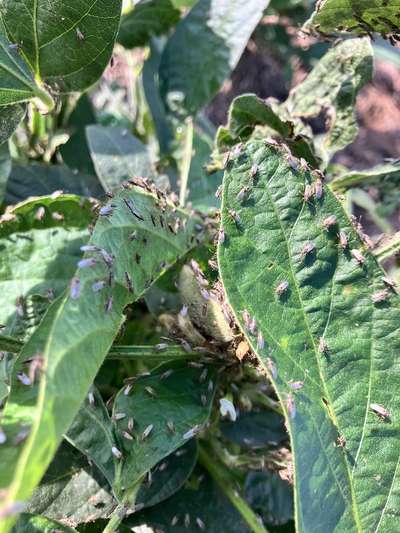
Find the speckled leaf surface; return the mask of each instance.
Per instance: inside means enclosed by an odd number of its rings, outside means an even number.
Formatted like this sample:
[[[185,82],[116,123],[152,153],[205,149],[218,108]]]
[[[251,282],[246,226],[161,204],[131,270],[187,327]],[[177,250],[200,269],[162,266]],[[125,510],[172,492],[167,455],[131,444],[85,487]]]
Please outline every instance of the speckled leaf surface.
[[[283,106],[292,117],[309,119],[317,116],[322,112],[327,114],[329,127],[323,142],[324,148],[330,155],[351,143],[357,135],[358,129],[354,112],[355,103],[358,92],[372,77],[372,48],[368,38],[360,38],[341,42],[329,50],[321,59],[304,81],[293,89]]]
[[[64,441],[58,450],[40,485],[35,490],[27,505],[26,511],[32,514],[39,514],[55,520],[62,520],[73,527],[89,519],[94,520],[107,517],[117,505],[110,488],[106,480],[94,465],[90,465],[86,457]]]
[[[92,217],[90,202],[69,194],[54,199],[49,196],[25,201],[14,208],[10,213],[14,218],[0,223],[0,291],[8,297],[3,299],[0,311],[0,323],[6,326],[2,333],[13,335],[19,335],[18,321],[30,312],[26,301],[27,297],[34,295],[56,297],[65,289],[75,271],[77,261],[82,255],[80,247],[86,243],[89,237],[87,226]]]
[[[388,37],[399,32],[400,27],[399,20],[399,6],[397,0],[327,0],[321,3],[305,26],[307,29],[311,29],[322,34],[354,33],[360,35],[372,34],[377,32],[384,36]]]
[[[3,414],[2,427],[7,438],[0,451],[0,460],[3,466],[0,475],[0,486],[8,489],[3,505],[28,498],[40,480],[51,460],[63,435],[71,424],[124,319],[123,310],[127,304],[138,299],[163,272],[196,245],[196,237],[202,236],[193,229],[198,220],[177,209],[163,197],[159,198],[136,187],[122,191],[110,201],[108,215],[100,215],[89,243],[104,250],[103,254],[92,252],[86,259],[95,260],[94,266],[79,268],[66,295],[55,301],[20,354],[14,366],[11,392]],[[25,361],[38,356],[46,372],[39,372],[33,386],[26,386],[18,380],[18,373],[26,367]],[[13,521],[12,516],[0,524],[0,532],[8,531]],[[21,441],[21,430],[27,438]],[[118,256],[118,263],[110,258]],[[22,442],[16,446],[15,439]]]
[[[9,40],[20,45],[21,54],[30,66],[36,77],[52,85],[63,92],[68,92],[81,90],[91,85],[99,78],[110,59],[119,25],[121,12],[121,0],[0,0],[0,14]]]
[[[121,20],[121,24],[118,35],[118,42],[127,48],[131,48],[140,46],[144,46],[148,44],[152,36],[157,36],[165,33],[179,21],[180,17],[180,12],[173,4],[170,0],[142,0],[135,4],[134,9],[124,15]]]
[[[179,22],[164,51],[161,61],[160,69],[161,93],[170,111],[183,116],[195,114],[217,91],[236,65],[242,54],[253,31],[261,18],[263,11],[268,5],[269,0],[199,0],[187,15]]]
[[[4,142],[9,139],[25,115],[26,109],[26,104],[14,104],[16,105],[4,106],[0,106],[0,144]]]
[[[224,179],[222,222],[226,239],[219,244],[218,256],[221,275],[227,296],[236,318],[271,379],[282,402],[292,443],[295,484],[294,496],[298,531],[352,532],[357,531],[391,532],[397,529],[399,501],[399,468],[400,400],[397,392],[400,385],[399,352],[400,302],[397,294],[388,289],[386,301],[373,303],[372,295],[385,289],[382,271],[373,256],[363,245],[340,203],[325,185],[321,199],[313,197],[306,202],[303,197],[305,186],[315,178],[288,165],[283,153],[261,141],[247,145],[226,173]],[[389,416],[383,419],[371,410],[370,404],[377,404],[388,410]],[[256,319],[256,327],[262,338],[249,332],[248,326],[255,330],[245,312]],[[347,233],[347,246],[340,247],[338,231]],[[249,194],[241,202],[237,197],[240,190],[249,185]],[[333,224],[324,228],[324,220],[334,214]],[[257,164],[257,174],[251,179],[250,168]],[[229,210],[234,210],[241,221],[235,222]],[[311,242],[315,247],[307,252],[304,246]],[[277,288],[284,282],[288,283],[286,290]],[[359,251],[358,261],[353,250]]]
[[[195,426],[199,429],[208,421],[215,388],[210,386],[210,380],[215,385],[215,373],[212,368],[193,368],[184,363],[167,363],[152,371],[151,375],[143,377],[133,383],[133,389],[129,394],[125,394],[125,387],[118,395],[114,404],[114,419],[118,414],[126,414],[124,418],[116,422],[116,433],[122,445],[123,457],[117,472],[116,485],[117,493],[122,485],[127,489],[136,483],[153,467],[164,458],[185,444],[199,432],[189,433]],[[129,427],[129,418],[133,418],[135,440],[125,439],[122,432],[132,433]],[[152,426],[148,437],[143,437],[148,427]],[[203,380],[202,375],[206,369],[207,377]]]

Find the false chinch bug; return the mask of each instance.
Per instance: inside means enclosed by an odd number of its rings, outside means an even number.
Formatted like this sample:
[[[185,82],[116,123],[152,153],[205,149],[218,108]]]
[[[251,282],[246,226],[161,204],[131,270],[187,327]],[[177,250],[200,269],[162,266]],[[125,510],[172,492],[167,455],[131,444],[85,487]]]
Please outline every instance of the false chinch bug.
[[[378,416],[382,419],[387,421],[390,417],[390,412],[385,408],[381,405],[376,403],[371,403],[370,405],[370,409]]]

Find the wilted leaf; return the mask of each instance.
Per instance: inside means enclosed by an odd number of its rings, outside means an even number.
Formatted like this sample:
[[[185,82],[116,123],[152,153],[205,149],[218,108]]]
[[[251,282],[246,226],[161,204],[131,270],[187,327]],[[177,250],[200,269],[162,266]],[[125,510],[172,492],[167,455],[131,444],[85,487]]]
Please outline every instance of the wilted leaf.
[[[7,438],[0,451],[1,464],[0,485],[9,489],[4,504],[27,499],[40,480],[52,458],[63,435],[72,422],[124,319],[123,310],[127,304],[141,298],[148,287],[168,268],[196,244],[194,226],[198,223],[197,219],[179,210],[163,199],[134,187],[130,190],[123,190],[105,207],[96,224],[89,244],[104,250],[102,254],[94,252],[85,258],[96,261],[92,268],[83,263],[73,279],[70,291],[51,306],[38,328],[24,347],[14,366],[12,388],[2,419],[2,426]],[[40,382],[28,387],[19,381],[18,374],[24,367],[25,360],[37,356],[47,370],[40,374]],[[22,430],[29,439],[15,447],[14,442]],[[8,532],[12,521],[12,517],[0,525],[0,531]],[[118,262],[111,259],[118,256]]]
[[[356,98],[359,91],[372,76],[372,49],[368,38],[343,41],[329,50],[322,58],[303,82],[293,89],[284,105],[289,115],[295,118],[302,118],[309,119],[317,116],[323,112],[327,114],[329,126],[324,142],[324,148],[331,155],[338,150],[343,148],[353,141],[358,131],[354,110]]]
[[[388,0],[365,0],[361,2],[358,0],[326,0],[318,5],[310,20],[305,25],[306,30],[313,30],[323,35],[327,35],[342,33],[352,33],[360,35],[372,35],[375,31],[387,38],[394,34],[399,34],[398,6],[394,1]]]
[[[99,78],[110,59],[119,25],[121,10],[121,0],[103,1],[105,0],[82,0],[78,3],[61,1],[53,2],[46,0],[32,0],[22,5],[14,0],[2,0],[1,5],[2,20],[10,41],[18,44],[22,54],[37,78],[64,92],[79,91],[91,85]]]
[[[285,160],[284,153],[262,142],[249,143],[225,175],[222,214],[225,237],[218,250],[220,270],[228,300],[242,329],[273,383],[284,408],[294,456],[296,522],[298,531],[391,531],[396,528],[398,507],[399,417],[400,402],[397,393],[400,383],[398,356],[400,352],[398,295],[386,287],[382,278],[385,274],[362,242],[337,198],[325,187],[321,197],[303,200],[305,185],[314,179],[309,173],[293,169]],[[247,199],[240,201],[236,195],[246,183],[251,189]],[[376,411],[381,405],[390,415],[380,418]],[[258,167],[257,175],[251,180],[250,169],[256,163]],[[376,294],[385,290],[383,301],[373,302]],[[239,223],[233,220],[229,210],[236,210]],[[256,317],[254,328],[249,317]],[[323,495],[324,506],[316,495]]]
[[[134,485],[152,468],[161,460],[179,448],[196,435],[208,419],[214,394],[214,388],[209,388],[210,379],[215,384],[215,373],[212,368],[192,368],[184,362],[164,364],[152,371],[151,375],[135,380],[132,391],[127,395],[125,387],[118,395],[114,404],[114,419],[118,413],[127,415],[116,423],[116,433],[121,442],[123,458],[117,471],[116,486],[117,493],[124,486],[126,490]],[[134,436],[134,440],[124,438],[123,431]],[[134,430],[129,427],[129,419],[133,418]],[[206,378],[201,377],[205,372]]]
[[[47,197],[27,201],[16,206],[11,212],[15,219],[0,222],[0,247],[2,258],[0,269],[0,290],[8,296],[3,300],[0,310],[0,324],[8,326],[3,332],[10,335],[19,334],[17,321],[30,313],[26,300],[29,295],[40,295],[48,300],[59,295],[66,287],[75,271],[77,261],[82,255],[80,247],[86,243],[89,237],[87,226],[92,216],[89,202],[78,197],[65,195],[54,199]]]
[[[86,133],[90,152],[97,175],[105,190],[110,191],[115,190],[122,182],[134,177],[141,176],[147,177],[151,175],[151,164],[147,148],[142,142],[137,139],[126,129],[118,127],[106,127],[95,125],[86,127]]]
[[[175,8],[171,0],[142,0],[135,4],[133,9],[122,17],[121,24],[118,36],[118,42],[127,48],[131,48],[140,46],[144,46],[148,44],[152,36],[157,36],[165,33],[180,20],[180,11]]]
[[[95,176],[74,172],[67,167],[62,165],[49,165],[32,162],[28,165],[14,164],[7,184],[6,199],[6,204],[14,204],[33,196],[41,196],[48,195],[61,190],[66,193],[97,198],[104,196],[104,191],[98,180]]]
[[[236,65],[245,48],[250,37],[268,4],[268,0],[199,0],[187,15],[178,24],[163,53],[160,68],[161,93],[170,111],[181,116],[194,115],[217,91]]]

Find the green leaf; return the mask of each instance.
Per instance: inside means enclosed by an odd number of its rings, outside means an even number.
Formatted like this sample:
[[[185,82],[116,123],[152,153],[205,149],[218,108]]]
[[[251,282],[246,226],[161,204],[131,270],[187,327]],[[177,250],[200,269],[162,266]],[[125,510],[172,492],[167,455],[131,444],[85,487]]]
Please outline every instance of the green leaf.
[[[135,5],[133,9],[122,17],[121,24],[118,36],[118,42],[126,48],[132,48],[140,46],[144,46],[148,44],[152,36],[158,36],[165,33],[179,21],[180,17],[180,11],[175,8],[171,0],[141,0]]]
[[[118,127],[105,127],[97,125],[93,125],[86,128],[86,132],[89,149],[97,175],[105,190],[110,191],[115,190],[125,180],[139,176],[150,176],[152,172],[150,160],[147,148],[142,142],[137,139],[126,129]]]
[[[77,531],[60,523],[45,517],[23,513],[20,517],[17,523],[13,529],[13,533],[51,533],[55,532],[66,533],[71,533]]]
[[[305,131],[304,124],[298,119],[292,119],[282,105],[261,99],[254,94],[244,94],[235,98],[230,105],[227,126],[218,128],[216,142],[219,150],[223,151],[242,141],[247,141],[251,136],[264,138],[269,134],[278,134],[290,147],[293,154],[298,157],[302,157],[313,166],[317,166],[317,161],[311,141],[304,135]],[[262,127],[259,133],[257,127]]]
[[[86,458],[64,441],[48,469],[41,483],[35,490],[27,505],[28,513],[40,514],[55,520],[62,520],[74,527],[88,519],[95,520],[99,518],[105,518],[110,514],[117,504],[111,493],[111,490],[106,480],[94,466],[89,465]]]
[[[168,42],[163,54],[160,67],[160,79],[161,93],[169,110],[175,114],[182,116],[193,115],[212,98],[237,64],[253,31],[261,18],[263,11],[268,5],[268,0],[199,0],[187,15],[178,24],[174,33]]]
[[[115,466],[116,462],[111,450],[116,444],[113,433],[113,429],[111,421],[101,396],[95,387],[92,387],[75,418],[66,435],[66,439],[75,447],[90,458],[96,465],[111,485],[113,484],[115,473]]]
[[[377,32],[386,38],[399,33],[398,5],[394,2],[390,0],[328,0],[318,5],[310,20],[305,25],[305,30],[313,30],[322,35],[344,33],[348,34],[350,32],[359,35],[370,35]]]
[[[221,431],[225,438],[245,448],[254,449],[261,449],[271,445],[277,445],[287,439],[287,434],[283,426],[283,417],[271,411],[263,410],[259,412],[242,413],[235,422],[223,421],[220,425]]]
[[[93,165],[87,144],[86,133],[86,126],[97,122],[92,104],[87,94],[83,94],[76,105],[68,120],[67,126],[71,135],[68,141],[60,147],[60,152],[65,163],[73,170],[78,170],[86,174],[95,175],[95,171]]]
[[[37,295],[51,299],[60,294],[68,284],[76,269],[76,263],[82,255],[80,247],[86,243],[89,237],[87,226],[92,217],[89,201],[73,196],[64,195],[57,198],[45,197],[27,201],[16,206],[7,216],[12,220],[3,220],[0,224],[0,247],[2,258],[0,273],[0,290],[8,296],[3,301],[0,311],[0,323],[7,326],[3,333],[11,335],[20,335],[18,324],[21,318],[27,318],[30,312],[27,300],[28,296]]]
[[[179,448],[195,436],[207,421],[209,416],[215,388],[210,385],[210,381],[215,384],[215,371],[211,368],[193,368],[182,362],[164,364],[152,371],[151,375],[135,380],[132,391],[127,395],[125,387],[118,395],[114,403],[114,419],[119,414],[127,415],[116,423],[116,433],[121,442],[123,458],[119,466],[115,485],[117,493],[121,493],[121,486],[127,490],[141,480],[144,475],[160,461]],[[124,438],[123,432],[133,433],[129,428],[129,418],[134,420],[134,440]],[[151,431],[146,438],[146,431]]]
[[[8,144],[4,143],[0,145],[0,204],[3,202],[9,176],[11,172],[12,164]]]
[[[399,321],[399,298],[383,281],[384,274],[371,253],[367,250],[335,195],[326,186],[320,199],[314,197],[304,202],[304,188],[314,179],[309,173],[293,168],[278,149],[263,142],[254,142],[247,145],[224,177],[222,217],[225,239],[220,240],[218,255],[221,276],[228,300],[243,331],[273,383],[284,409],[294,457],[296,523],[298,531],[393,531],[397,520],[395,511],[398,507],[399,417],[400,400],[396,394],[400,384],[398,357],[400,350]],[[382,421],[370,405],[379,404],[389,411],[391,416]],[[375,303],[371,300],[376,292],[387,289],[387,300]],[[247,199],[237,200],[238,192],[248,184],[251,188]],[[252,181],[249,169],[257,164],[257,172]],[[322,508],[316,494],[323,495],[325,504]],[[234,221],[229,210],[235,210],[238,222]],[[339,231],[345,232],[342,236],[342,247],[337,236]]]
[[[4,143],[12,135],[19,124],[24,117],[26,112],[26,108],[25,105],[17,104],[16,105],[4,106],[0,106],[0,144]]]
[[[51,460],[63,435],[71,424],[93,380],[124,320],[123,311],[126,305],[140,298],[158,277],[196,244],[194,225],[198,225],[198,220],[175,207],[160,194],[160,198],[137,187],[123,190],[105,207],[108,216],[102,211],[94,229],[90,244],[104,250],[103,254],[107,261],[101,259],[101,254],[93,252],[89,255],[98,261],[93,267],[79,269],[67,294],[55,301],[20,354],[14,366],[11,392],[3,414],[2,426],[8,441],[0,449],[1,470],[0,475],[0,487],[8,487],[5,504],[27,499],[40,480]],[[38,355],[45,370],[32,386],[23,385],[18,379],[18,373],[27,367],[25,361]],[[28,435],[27,440],[15,447],[14,442],[22,430]],[[8,532],[12,522],[11,518],[0,524],[0,532]],[[106,282],[102,290],[93,291],[93,283]],[[119,260],[111,262],[110,256]],[[203,238],[198,232],[196,237]]]
[[[372,76],[372,48],[368,38],[343,41],[332,48],[324,55],[304,81],[293,89],[285,103],[284,107],[292,118],[300,118],[309,119],[317,116],[323,112],[329,116],[329,129],[324,139],[323,147],[330,155],[346,146],[354,140],[358,131],[354,110],[356,97],[359,91]]]
[[[90,86],[99,78],[110,59],[119,25],[121,12],[121,0],[106,2],[102,0],[82,0],[78,2],[67,2],[60,0],[53,2],[46,0],[30,0],[24,3],[22,10],[20,3],[13,0],[2,0],[0,4],[2,18],[9,40],[14,43],[18,43],[22,55],[31,68],[36,78],[42,80],[62,92],[80,91]]]
[[[270,472],[249,472],[246,477],[244,492],[245,490],[246,499],[251,507],[263,520],[267,524],[282,525],[293,519],[293,488],[288,482],[281,479],[276,473]]]
[[[41,94],[41,90],[37,85],[28,66],[18,53],[15,47],[8,42],[4,35],[0,32],[0,106],[8,106],[18,104],[29,101]]]
[[[7,184],[6,199],[6,204],[14,204],[33,196],[42,196],[51,194],[57,191],[61,190],[67,193],[98,198],[104,196],[104,191],[97,178],[91,175],[76,172],[63,165],[49,165],[33,162],[28,165],[14,164]]]
[[[3,335],[0,335],[0,351],[5,351],[13,353],[19,353],[19,352],[22,347],[23,343],[15,338]]]
[[[161,529],[166,533],[184,533],[201,531],[197,518],[204,524],[206,533],[219,533],[223,532],[236,533],[246,533],[250,531],[239,513],[233,506],[217,485],[204,470],[197,468],[185,487],[161,504],[131,516],[124,521],[124,525],[133,526],[145,525],[154,529]],[[189,517],[190,522],[186,527],[185,522],[185,516]],[[177,516],[177,524],[172,520]]]
[[[137,505],[143,504],[146,507],[155,506],[171,497],[175,493],[180,490],[193,471],[197,460],[197,442],[193,439],[183,446],[176,452],[171,454],[158,464],[151,470],[151,483],[145,481],[140,488],[136,500]]]

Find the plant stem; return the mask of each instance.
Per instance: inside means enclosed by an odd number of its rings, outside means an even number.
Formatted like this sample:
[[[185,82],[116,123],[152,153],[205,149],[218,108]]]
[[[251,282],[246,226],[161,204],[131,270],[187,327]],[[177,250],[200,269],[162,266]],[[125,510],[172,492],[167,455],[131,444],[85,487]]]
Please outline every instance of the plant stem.
[[[213,450],[205,449],[203,445],[199,445],[199,462],[205,467],[212,477],[217,483],[228,498],[241,515],[248,525],[251,531],[255,533],[268,533],[268,531],[260,522],[258,518],[245,500],[241,497],[233,486],[226,471],[216,458]],[[212,458],[209,456],[213,454]]]
[[[184,207],[185,203],[186,203],[187,189],[189,175],[191,163],[193,147],[193,134],[194,130],[193,123],[193,118],[189,117],[186,121],[186,128],[185,137],[184,148],[181,167],[180,178],[180,191],[179,202],[181,207]]]
[[[46,109],[47,113],[53,111],[55,107],[55,103],[51,95],[41,86],[37,83],[35,87],[35,96],[40,100],[41,104],[43,104]]]
[[[167,360],[181,360],[190,359],[194,357],[199,357],[202,353],[195,351],[187,352],[179,345],[168,345],[164,350],[158,350],[153,346],[128,346],[116,345],[111,348],[107,356],[107,359],[129,360],[154,360],[158,361]]]
[[[135,484],[124,497],[121,503],[116,507],[111,516],[107,525],[103,531],[103,533],[112,533],[116,532],[121,523],[124,519],[129,509],[134,508],[137,494],[142,481],[141,480]]]

